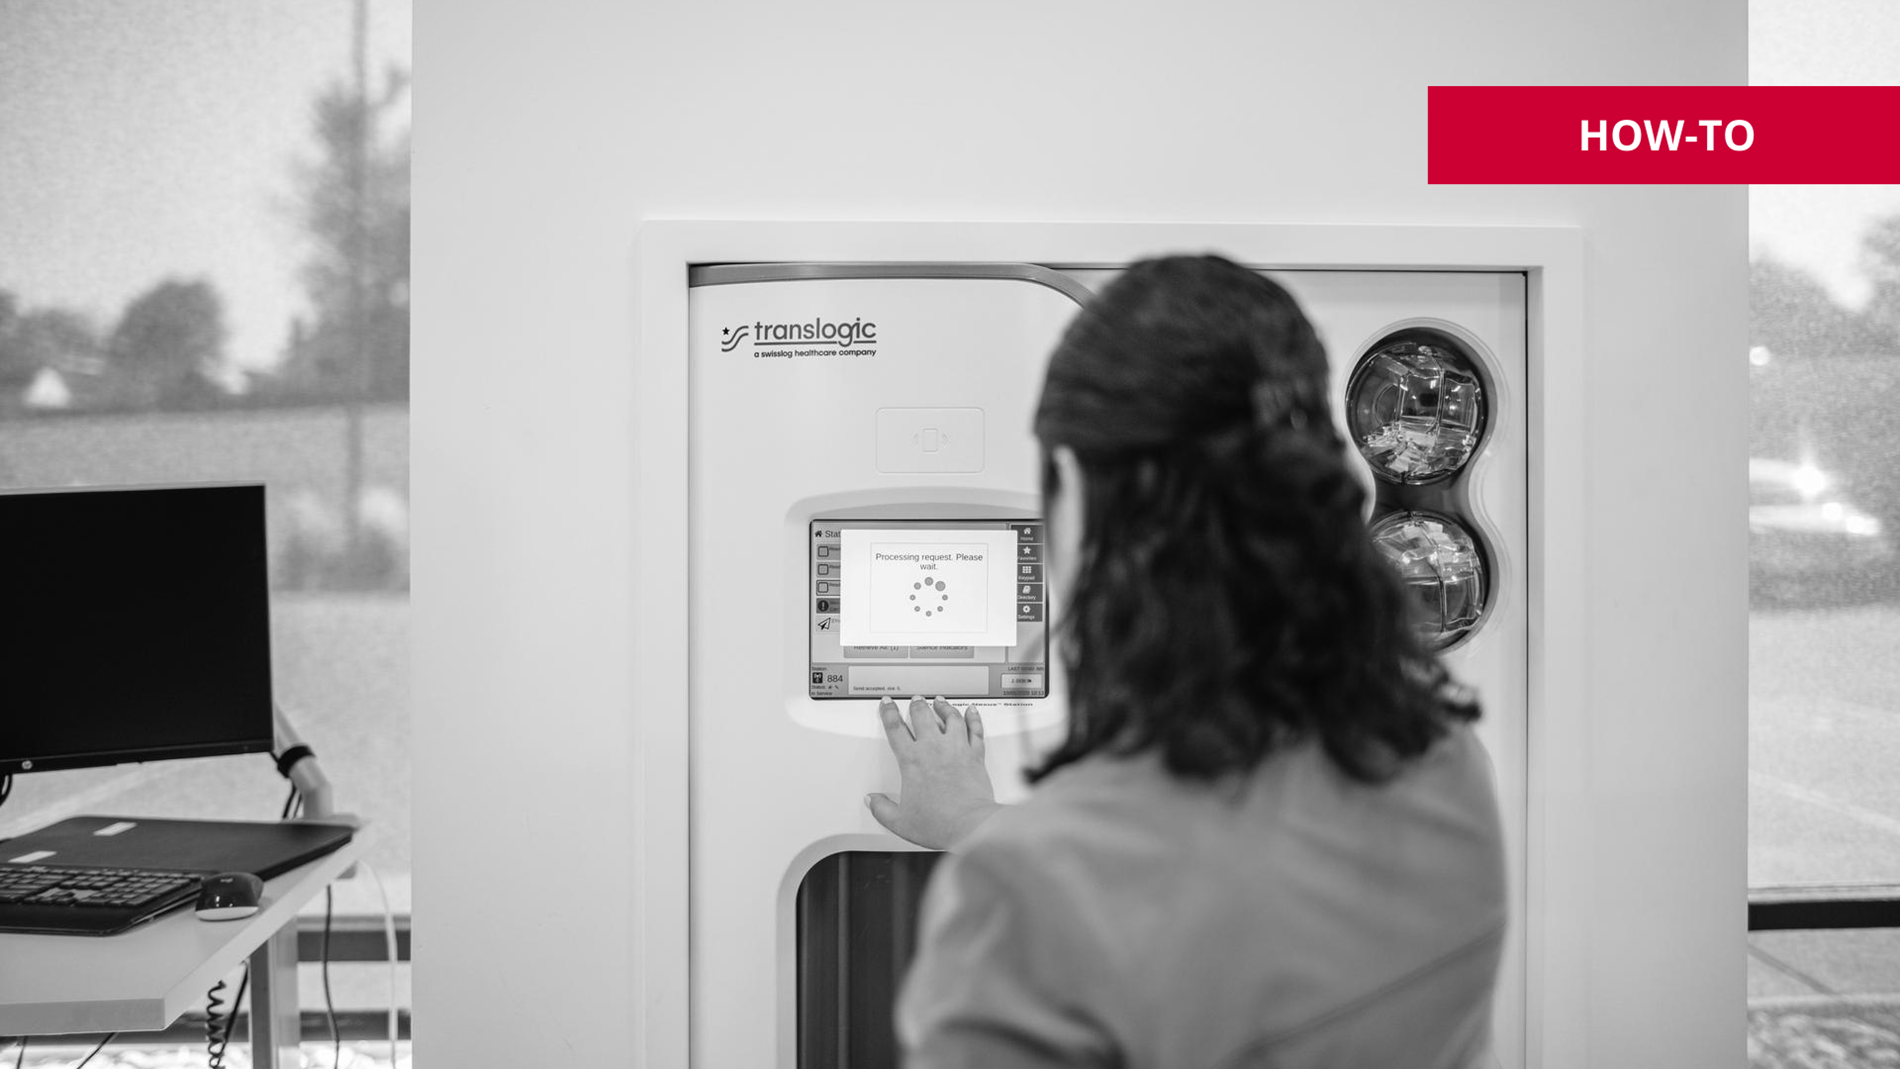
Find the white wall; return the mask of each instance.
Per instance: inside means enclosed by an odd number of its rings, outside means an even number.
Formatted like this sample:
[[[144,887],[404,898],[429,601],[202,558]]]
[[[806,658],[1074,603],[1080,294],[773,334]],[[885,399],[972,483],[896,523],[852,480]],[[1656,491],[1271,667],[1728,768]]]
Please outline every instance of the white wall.
[[[624,1064],[629,1046],[629,723],[639,694],[625,658],[634,614],[672,614],[679,607],[628,604],[626,550],[639,509],[630,485],[631,242],[642,217],[717,217],[1573,224],[1587,230],[1587,374],[1591,595],[1584,605],[1593,735],[1578,759],[1601,820],[1587,896],[1588,986],[1559,1042],[1597,1066],[1710,1065],[1741,1057],[1743,1023],[1745,642],[1746,193],[1742,188],[1428,187],[1424,182],[1426,84],[1736,84],[1746,80],[1745,7],[1713,0],[1569,0],[1561,7],[1500,2],[1272,4],[1044,3],[632,3],[423,0],[417,19],[414,426],[416,1012],[419,1054],[432,1065]],[[557,864],[559,883],[492,868],[511,856]]]

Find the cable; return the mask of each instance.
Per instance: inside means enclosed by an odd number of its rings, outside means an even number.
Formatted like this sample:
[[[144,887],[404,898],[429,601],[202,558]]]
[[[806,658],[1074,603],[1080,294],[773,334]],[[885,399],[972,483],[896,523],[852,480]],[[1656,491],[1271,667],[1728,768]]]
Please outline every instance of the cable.
[[[208,1069],[223,1069],[226,1048],[230,1040],[248,983],[249,964],[246,960],[239,985],[227,1011],[221,1015],[219,1011],[220,1003],[219,995],[227,985],[222,978],[208,992],[207,1018],[205,1025]]]
[[[332,1069],[340,1066],[340,1040],[330,981],[330,941],[333,912],[333,888],[326,884],[325,891],[325,915],[321,951],[321,969],[327,1021],[333,1044],[333,1054]]]
[[[24,1063],[24,1056],[26,1052],[29,1037],[22,1035],[19,1039],[19,1047],[16,1058],[15,1069],[21,1069]]]
[[[102,1050],[104,1046],[119,1034],[115,1031],[107,1034],[99,1043],[74,1069],[82,1069]]]
[[[10,773],[5,775],[0,775],[0,805],[3,805],[10,795],[12,791],[13,783],[13,777]]]
[[[220,978],[207,993],[205,1029],[207,1058],[207,1069],[222,1069],[225,1048],[228,1044],[237,1009],[236,999],[231,1004],[228,1012],[222,1012],[223,1004],[220,997],[226,986],[225,980]]]
[[[366,862],[358,862],[359,867],[363,869],[375,883],[382,903],[387,957],[389,968],[389,987],[388,1038],[391,1069],[397,1067],[398,1027],[398,947],[392,907],[384,885],[378,873]]]
[[[227,1011],[220,1013],[221,1001],[219,997],[226,987],[226,981],[220,978],[207,994],[207,1015],[205,1026],[208,1069],[223,1069],[225,1057],[248,984],[249,964],[248,959],[244,964],[240,982]],[[288,819],[300,797],[297,789],[293,784],[286,796],[279,819]]]

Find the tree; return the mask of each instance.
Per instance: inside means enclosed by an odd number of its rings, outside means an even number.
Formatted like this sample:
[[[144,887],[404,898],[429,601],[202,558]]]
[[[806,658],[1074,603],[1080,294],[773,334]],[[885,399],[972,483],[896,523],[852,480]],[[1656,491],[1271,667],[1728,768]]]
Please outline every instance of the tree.
[[[1839,305],[1816,278],[1805,271],[1764,256],[1750,264],[1750,346],[1765,346],[1776,354],[1820,357],[1865,354],[1886,348],[1877,332],[1861,316]]]
[[[61,307],[45,307],[23,310],[16,295],[0,289],[0,391],[13,396],[23,389],[46,367],[67,373],[86,370],[86,365],[101,353],[101,344],[91,319],[82,313]]]
[[[37,367],[65,367],[76,361],[97,356],[102,348],[90,317],[69,309],[51,307],[33,309],[17,319],[14,336],[23,353]]]
[[[1871,328],[1877,332],[1888,351],[1900,349],[1900,215],[1893,215],[1876,221],[1870,225],[1861,242],[1863,267],[1873,284],[1873,294],[1865,314]]]
[[[381,93],[360,95],[342,81],[331,85],[315,101],[312,114],[318,156],[299,164],[300,220],[311,244],[300,276],[313,313],[311,322],[293,333],[293,342],[278,377],[281,389],[330,397],[406,398],[409,361],[409,301],[410,141],[407,129],[385,132],[408,90],[407,75],[393,68],[386,72]]]
[[[225,331],[221,299],[209,281],[166,279],[130,302],[107,344],[108,375],[121,399],[141,405],[187,403],[216,395],[212,370],[224,360]]]
[[[0,289],[0,388],[10,392],[30,379],[37,369],[28,362],[25,352],[15,338],[18,316],[18,300],[10,291]]]

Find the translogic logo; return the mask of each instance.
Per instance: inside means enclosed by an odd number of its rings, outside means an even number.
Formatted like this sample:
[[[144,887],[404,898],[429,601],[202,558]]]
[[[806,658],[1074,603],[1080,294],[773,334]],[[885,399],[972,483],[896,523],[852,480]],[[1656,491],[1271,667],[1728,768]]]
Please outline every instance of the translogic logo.
[[[754,359],[817,357],[869,357],[877,355],[878,329],[875,322],[859,318],[846,321],[815,317],[809,321],[772,323],[762,321],[721,328],[721,352],[730,353],[749,343]]]

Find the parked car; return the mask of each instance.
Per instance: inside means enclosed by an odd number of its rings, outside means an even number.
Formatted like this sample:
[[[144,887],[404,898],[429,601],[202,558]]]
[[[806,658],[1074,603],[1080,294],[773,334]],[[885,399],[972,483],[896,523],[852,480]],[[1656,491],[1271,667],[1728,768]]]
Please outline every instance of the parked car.
[[[1750,588],[1771,596],[1830,596],[1856,589],[1864,590],[1894,563],[1894,544],[1879,519],[1846,499],[1837,477],[1809,463],[1752,457],[1749,462]]]

